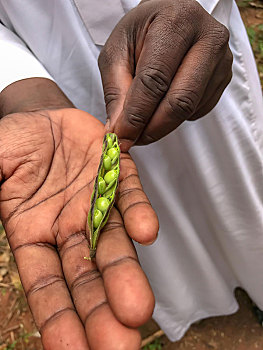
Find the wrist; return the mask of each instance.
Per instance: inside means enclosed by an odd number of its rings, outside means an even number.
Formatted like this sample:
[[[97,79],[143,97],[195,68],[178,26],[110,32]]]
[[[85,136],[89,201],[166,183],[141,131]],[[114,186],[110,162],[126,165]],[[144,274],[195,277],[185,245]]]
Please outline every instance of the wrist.
[[[26,112],[31,112],[44,109],[74,108],[74,106],[71,102],[57,85],[56,83],[51,80],[44,78],[31,78],[20,80],[9,85],[0,94],[0,117],[13,113]]]

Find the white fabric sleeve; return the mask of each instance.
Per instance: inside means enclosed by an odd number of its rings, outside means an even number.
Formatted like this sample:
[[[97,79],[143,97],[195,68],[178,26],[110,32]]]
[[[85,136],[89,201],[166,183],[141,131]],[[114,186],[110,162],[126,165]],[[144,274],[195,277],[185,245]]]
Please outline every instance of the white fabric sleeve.
[[[12,83],[16,81],[28,78],[37,77],[47,78],[53,80],[54,80],[49,74],[43,66],[30,51],[22,40],[10,30],[0,23],[0,88],[0,92],[6,87]]]
[[[200,3],[201,6],[217,20],[228,28],[229,28],[229,24],[230,16],[232,10],[233,0],[195,0]]]

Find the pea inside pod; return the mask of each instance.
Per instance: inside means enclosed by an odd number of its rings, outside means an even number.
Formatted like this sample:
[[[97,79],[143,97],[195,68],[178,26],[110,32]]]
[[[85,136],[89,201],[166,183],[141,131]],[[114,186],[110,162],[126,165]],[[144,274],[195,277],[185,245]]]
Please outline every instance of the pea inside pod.
[[[103,216],[102,212],[100,210],[96,209],[94,211],[94,217],[93,224],[94,228],[98,228],[102,220]]]
[[[109,133],[104,136],[102,153],[97,175],[95,181],[93,191],[91,198],[91,204],[87,222],[89,231],[89,243],[90,253],[89,257],[84,258],[89,260],[95,258],[98,239],[101,230],[107,222],[111,209],[114,203],[118,183],[120,167],[120,150],[117,136],[113,133]]]
[[[106,184],[105,180],[101,177],[99,177],[98,182],[98,190],[99,194],[103,194],[105,192],[106,188]]]
[[[96,201],[96,207],[102,212],[108,211],[107,210],[110,204],[108,199],[105,197],[99,197]]]
[[[109,134],[106,136],[108,145],[107,144],[109,150],[110,149],[111,149],[113,145],[113,141],[111,136]]]
[[[118,176],[118,172],[115,170],[111,170],[107,172],[104,177],[104,182],[105,180],[106,184],[110,184],[111,182],[116,180]]]
[[[112,166],[112,162],[110,157],[108,156],[110,155],[105,155],[103,161],[103,165],[105,170],[110,170]]]
[[[111,160],[115,158],[117,155],[118,157],[118,151],[114,148],[113,147],[111,148],[107,151],[107,155],[111,158]]]

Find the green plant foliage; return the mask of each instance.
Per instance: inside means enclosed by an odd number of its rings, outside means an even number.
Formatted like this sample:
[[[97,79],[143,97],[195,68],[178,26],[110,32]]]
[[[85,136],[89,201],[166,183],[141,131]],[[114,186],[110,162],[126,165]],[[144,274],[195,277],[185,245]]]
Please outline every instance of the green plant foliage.
[[[239,7],[248,7],[250,2],[254,1],[252,0],[241,0],[243,1],[239,1],[237,2]]]
[[[3,350],[11,350],[15,349],[16,343],[17,345],[17,340],[16,340],[11,344],[7,345],[7,347]]]
[[[143,350],[162,350],[163,346],[160,340],[161,339],[156,339],[155,341],[150,344],[147,345],[143,347]]]
[[[253,46],[254,42],[255,42],[256,32],[254,28],[252,27],[247,27],[247,32],[249,39],[251,45]]]
[[[19,335],[18,339],[14,340],[15,341],[10,344],[6,344],[8,345],[2,350],[11,350],[16,349],[16,346],[20,339],[21,339],[27,344],[29,342],[29,338],[34,334],[32,333],[24,333]]]
[[[263,86],[263,24],[261,23],[262,24],[253,25],[246,28],[250,43],[253,50],[257,65],[259,73],[261,80],[262,88]]]

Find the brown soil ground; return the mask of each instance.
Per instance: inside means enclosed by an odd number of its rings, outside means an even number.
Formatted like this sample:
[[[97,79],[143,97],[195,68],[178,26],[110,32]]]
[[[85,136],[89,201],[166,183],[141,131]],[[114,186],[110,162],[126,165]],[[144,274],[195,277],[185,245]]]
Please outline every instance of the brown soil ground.
[[[174,343],[170,342],[166,336],[161,336],[152,349],[148,347],[149,350],[159,350],[157,346],[160,344],[159,348],[163,350],[248,350],[263,349],[263,329],[257,321],[252,310],[252,302],[244,291],[238,289],[236,292],[236,296],[240,306],[239,311],[231,316],[227,316],[208,318],[196,324],[192,325],[184,337],[178,342]],[[144,338],[155,332],[159,327],[151,320],[142,330],[142,336]]]
[[[192,326],[182,340],[172,344],[165,335],[160,337],[153,343],[143,349],[148,350],[211,350],[215,349],[226,350],[246,350],[263,349],[263,329],[257,322],[252,310],[252,302],[244,291],[237,290],[236,294],[240,307],[239,311],[235,314],[230,316],[210,318]],[[3,231],[0,231],[0,344],[0,350],[41,350],[42,348],[39,334],[36,329],[21,286],[18,274]],[[260,49],[260,38],[259,27],[263,22],[263,1],[238,0],[242,16],[247,27],[252,28],[252,36],[254,29],[256,37],[252,43],[262,80],[263,80],[263,55]],[[159,329],[152,319],[141,330],[142,338],[146,338],[154,333]]]

